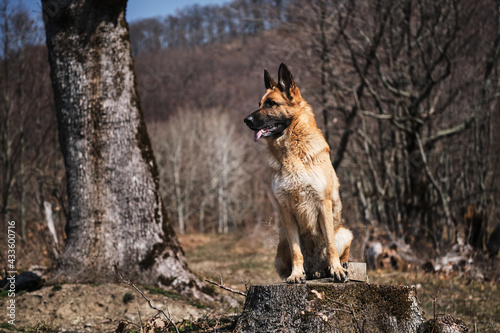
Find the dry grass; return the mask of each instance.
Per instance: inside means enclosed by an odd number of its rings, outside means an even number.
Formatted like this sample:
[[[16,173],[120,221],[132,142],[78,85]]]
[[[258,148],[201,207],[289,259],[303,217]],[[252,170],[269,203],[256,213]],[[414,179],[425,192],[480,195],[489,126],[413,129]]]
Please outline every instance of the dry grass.
[[[219,274],[223,277],[224,284],[232,288],[244,291],[246,287],[252,284],[260,284],[281,282],[275,272],[273,266],[277,236],[271,228],[261,227],[245,233],[226,235],[207,234],[199,235],[179,235],[179,239],[185,251],[190,268],[203,278],[219,282]],[[371,284],[416,285],[419,300],[427,320],[434,316],[434,307],[437,314],[446,313],[465,321],[469,328],[469,332],[500,332],[500,295],[498,282],[488,282],[471,280],[454,276],[446,277],[433,274],[426,274],[419,270],[409,272],[383,271],[372,271],[368,273]]]
[[[201,278],[219,282],[220,274],[226,286],[239,290],[245,291],[247,286],[254,284],[261,284],[277,282],[279,278],[275,272],[273,264],[275,252],[274,244],[277,243],[277,236],[271,234],[265,237],[257,237],[240,233],[240,234],[217,235],[213,234],[200,234],[178,235],[179,240],[185,252],[190,269],[197,273]]]
[[[418,298],[424,311],[426,320],[434,317],[434,298],[435,300],[435,308],[436,314],[446,313],[459,318],[465,321],[471,332],[500,332],[500,298],[499,285],[498,281],[494,282],[479,281],[462,278],[455,276],[444,276],[432,274],[426,274],[420,271],[413,272],[370,272],[369,274],[371,283],[380,284],[395,284],[400,285],[407,284],[416,286],[418,294]]]

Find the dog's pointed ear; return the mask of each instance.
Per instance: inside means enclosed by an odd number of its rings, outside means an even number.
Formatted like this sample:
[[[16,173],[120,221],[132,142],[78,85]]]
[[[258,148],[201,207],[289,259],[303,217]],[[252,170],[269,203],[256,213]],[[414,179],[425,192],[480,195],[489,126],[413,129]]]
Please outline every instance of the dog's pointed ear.
[[[292,75],[290,71],[287,66],[283,63],[282,63],[279,68],[278,75],[278,88],[279,88],[281,92],[286,93],[287,97],[293,100],[295,96],[299,94],[299,92],[298,88],[295,83]]]
[[[272,78],[267,70],[268,69],[264,69],[264,78],[265,86],[266,90],[272,89],[277,86],[276,85],[275,81]]]

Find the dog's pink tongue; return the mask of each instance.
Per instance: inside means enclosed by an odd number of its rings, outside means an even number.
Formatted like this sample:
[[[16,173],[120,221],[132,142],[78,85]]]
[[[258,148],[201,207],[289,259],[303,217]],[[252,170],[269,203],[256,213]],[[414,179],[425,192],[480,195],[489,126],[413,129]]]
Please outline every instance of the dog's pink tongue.
[[[254,134],[254,142],[257,142],[260,138],[262,135],[264,131],[261,129],[262,130],[255,131]]]

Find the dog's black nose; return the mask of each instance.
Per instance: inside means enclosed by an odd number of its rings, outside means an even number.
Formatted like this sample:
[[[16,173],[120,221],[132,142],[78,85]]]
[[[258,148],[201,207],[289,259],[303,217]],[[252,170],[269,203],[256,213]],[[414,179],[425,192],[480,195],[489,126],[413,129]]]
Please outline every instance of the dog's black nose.
[[[248,125],[252,124],[254,121],[254,117],[252,115],[248,115],[250,116],[245,117],[244,122]]]

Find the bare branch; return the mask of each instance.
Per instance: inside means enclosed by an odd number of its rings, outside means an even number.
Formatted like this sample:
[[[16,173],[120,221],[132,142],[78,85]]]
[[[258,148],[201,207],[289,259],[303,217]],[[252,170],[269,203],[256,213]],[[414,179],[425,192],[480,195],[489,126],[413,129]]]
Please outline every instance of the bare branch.
[[[118,268],[117,264],[115,263],[114,262],[113,266],[121,282],[125,284],[134,288],[148,303],[149,307],[159,312],[157,313],[159,314],[163,314],[164,316],[167,320],[175,329],[177,333],[179,333],[179,331],[177,327],[170,317],[165,311],[159,308],[155,307],[142,291],[129,280],[124,278]]]
[[[220,282],[220,283],[215,282],[207,279],[205,279],[206,282],[214,285],[219,287],[220,288],[245,297],[247,296],[247,294],[241,291],[237,290],[224,286],[222,276],[223,275],[219,274]]]
[[[475,118],[475,115],[473,115],[460,124],[451,128],[439,131],[437,134],[425,140],[426,144],[434,144],[435,142],[440,140],[446,138],[459,134],[468,129],[472,124]]]
[[[444,212],[445,212],[447,224],[451,227],[452,223],[451,224],[452,219],[448,203],[448,199],[442,188],[437,181],[431,171],[429,167],[426,155],[423,147],[422,142],[418,133],[414,133],[418,144],[424,167],[426,173],[428,178],[439,194],[440,198],[442,202]]]

